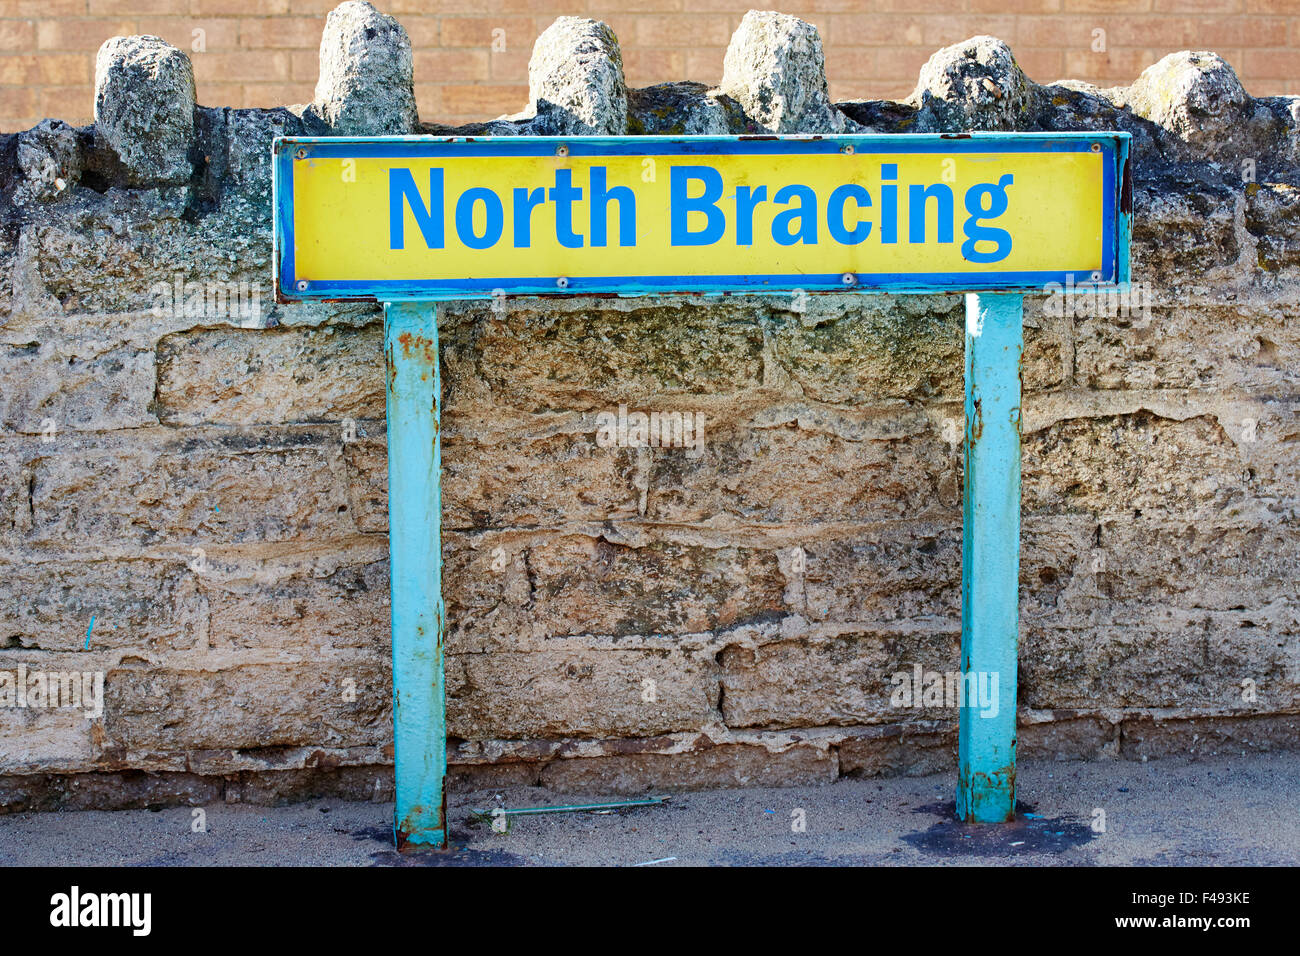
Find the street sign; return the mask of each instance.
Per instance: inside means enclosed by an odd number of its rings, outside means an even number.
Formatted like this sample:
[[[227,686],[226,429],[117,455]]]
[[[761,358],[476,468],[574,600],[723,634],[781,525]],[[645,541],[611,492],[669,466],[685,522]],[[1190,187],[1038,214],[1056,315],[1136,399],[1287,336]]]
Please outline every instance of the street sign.
[[[992,711],[967,703],[959,711],[958,815],[965,821],[1002,822],[1014,816],[1018,622],[1022,295],[1051,285],[1127,290],[1131,197],[1127,133],[1071,133],[709,137],[281,138],[274,145],[275,284],[280,301],[364,299],[385,305],[397,843],[445,844],[446,729],[440,527],[440,371],[435,303],[442,300],[521,295],[844,292],[907,293],[966,292],[964,489],[961,670],[969,680],[995,679],[1009,705]]]
[[[1127,281],[1119,201],[1127,152],[1126,135],[1069,133],[811,137],[442,138],[282,139],[275,145],[278,293],[285,298],[445,299],[503,294],[804,291],[856,289],[900,291],[1040,289],[1049,282],[1115,285]]]

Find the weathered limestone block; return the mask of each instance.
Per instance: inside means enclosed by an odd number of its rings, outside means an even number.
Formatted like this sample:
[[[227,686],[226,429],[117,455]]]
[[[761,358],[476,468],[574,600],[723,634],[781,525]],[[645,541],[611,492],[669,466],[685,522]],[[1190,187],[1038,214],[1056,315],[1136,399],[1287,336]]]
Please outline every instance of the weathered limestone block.
[[[31,540],[89,547],[163,544],[202,547],[229,542],[282,541],[307,535],[319,539],[352,534],[346,489],[335,465],[340,445],[337,429],[262,431],[228,430],[201,436],[154,431],[106,437],[61,437],[51,444],[36,442],[23,450],[30,475]]]
[[[883,413],[839,414],[806,403],[767,407],[746,421],[710,423],[704,432],[704,452],[697,457],[682,449],[657,449],[648,455],[645,516],[650,520],[678,524],[695,523],[776,524],[810,522],[866,522],[937,514],[951,516],[960,506],[959,479],[956,464],[961,431],[959,422],[949,425],[949,443],[937,423],[913,411]]]
[[[353,746],[381,743],[391,739],[391,681],[388,661],[378,653],[299,662],[294,660],[242,664],[225,657],[204,666],[200,657],[193,663],[124,666],[108,671],[104,724],[108,749],[179,751],[191,749],[254,748],[308,745]]]
[[[907,101],[909,105],[929,114],[936,132],[958,132],[971,130],[1010,131],[1026,126],[1034,97],[1034,87],[1020,68],[1007,45],[993,36],[977,36],[942,49],[932,55],[922,69],[915,89]]]
[[[956,762],[957,732],[953,722],[923,721],[856,729],[837,746],[839,768],[842,775],[853,777],[869,777],[890,775],[918,776],[951,771]]]
[[[240,803],[258,806],[279,806],[287,803],[318,799],[332,799],[356,802],[365,801],[391,801],[393,792],[393,772],[391,767],[377,766],[343,766],[339,767],[316,767],[305,769],[239,773],[236,780],[226,780],[223,798],[226,803]]]
[[[23,682],[27,706],[17,707],[11,697],[7,706],[0,707],[0,774],[27,774],[48,771],[78,772],[92,765],[99,755],[98,741],[102,738],[104,695],[101,675],[97,701],[94,673],[103,674],[110,663],[109,656],[99,653],[46,653],[9,651],[0,656],[0,672],[5,675],[7,693],[16,694],[17,683]],[[34,703],[28,692],[40,694],[39,703]]]
[[[750,10],[744,17],[732,37],[725,56],[720,91],[737,102],[748,118],[772,133],[831,133],[846,131],[846,119],[829,100],[821,40],[815,27],[795,17],[778,13]]]
[[[956,717],[956,710],[940,707],[900,707],[893,706],[891,698],[896,686],[890,679],[900,672],[911,677],[913,666],[919,664],[925,672],[956,672],[958,667],[960,632],[951,629],[934,631],[905,629],[896,631],[853,631],[822,636],[808,636],[750,647],[729,645],[721,654],[722,710],[727,727],[795,728],[900,721],[921,718]]]
[[[914,619],[940,623],[960,618],[960,516],[945,521],[893,523],[833,534],[825,532],[801,545],[807,563],[801,591],[789,610],[812,621],[885,623]]]
[[[782,609],[785,581],[773,551],[752,547],[708,546],[673,542],[645,534],[646,543],[613,544],[614,528],[598,538],[574,534],[518,533],[490,536],[444,534],[444,588],[449,622],[466,633],[465,640],[516,641],[524,638],[589,634],[616,636],[696,633],[766,618]]]
[[[1300,189],[1295,184],[1272,182],[1252,182],[1244,186],[1246,196],[1245,227],[1256,242],[1256,261],[1259,268],[1270,273],[1300,265]]]
[[[1291,509],[1278,514],[1249,512],[1230,523],[1223,521],[1210,528],[1195,520],[1141,516],[1106,515],[1100,520],[1098,590],[1116,622],[1127,619],[1129,607],[1146,611],[1159,607],[1192,608],[1221,610],[1262,608],[1279,601],[1294,607],[1300,588],[1293,571],[1300,560],[1300,540]],[[1152,595],[1159,595],[1158,603],[1152,603]]]
[[[1113,627],[1099,623],[1086,629],[1052,627],[1049,622],[1023,625],[1020,658],[1021,700],[1031,707],[1108,707],[1195,708],[1223,712],[1257,709],[1264,712],[1292,708],[1300,697],[1300,682],[1296,676],[1297,655],[1294,646],[1300,628],[1268,619],[1268,615],[1158,609],[1148,594],[1147,623],[1130,620]],[[1256,701],[1253,705],[1242,699],[1245,680],[1254,682]]]
[[[1117,102],[1122,90],[1103,90],[1082,81],[1065,80],[1051,85],[1032,87],[1034,117],[1030,129],[1041,131],[1121,131],[1130,133],[1130,156],[1133,160],[1135,173],[1140,177],[1165,159],[1160,143],[1160,130],[1154,123],[1129,111]]]
[[[537,37],[529,64],[530,109],[536,113],[532,131],[535,135],[624,135],[628,130],[628,100],[620,48],[614,32],[604,22],[577,17],[560,17]]]
[[[263,324],[274,298],[271,288],[271,240],[268,220],[209,216],[194,222],[187,214],[189,190],[179,187],[155,190],[113,190],[103,195],[79,189],[83,201],[54,204],[49,216],[30,226],[32,247],[44,286],[66,313],[149,312],[166,321],[181,320],[180,325]],[[174,294],[179,282],[182,295]]]
[[[1138,511],[1148,514],[1194,516],[1209,519],[1233,509],[1255,493],[1239,478],[1247,463],[1237,445],[1215,418],[1206,416],[1176,422],[1146,412],[1130,416],[1068,419],[1025,437],[1023,445],[1023,509],[1026,514],[1097,514]]]
[[[1104,299],[1100,308],[1085,306],[1074,319],[1076,380],[1080,386],[1099,389],[1190,388],[1216,390],[1249,389],[1293,391],[1300,387],[1300,308],[1290,304],[1193,304],[1145,309],[1113,308]]]
[[[1022,710],[1017,731],[1017,757],[1030,759],[1077,760],[1097,759],[1118,754],[1119,740],[1119,726],[1102,717],[1084,715],[1076,716],[1070,711],[1050,712],[1027,712]]]
[[[729,743],[681,754],[638,754],[552,761],[542,769],[539,783],[560,792],[581,792],[618,794],[665,790],[686,790],[725,787],[790,787],[826,784],[838,778],[838,767],[835,754],[830,748],[807,744],[796,744],[777,751],[752,743]]]
[[[1294,742],[1300,734],[1300,716],[1292,715],[1264,716],[1210,716],[1188,719],[1135,716],[1123,721],[1121,754],[1131,760],[1169,756],[1190,756],[1209,757],[1294,749]]]
[[[619,650],[587,647],[582,641],[569,640],[522,653],[503,651],[451,655],[448,666],[448,724],[451,735],[469,739],[497,738],[610,737],[640,736],[700,729],[716,719],[716,666],[709,651],[688,652],[666,647]]]
[[[203,570],[194,572],[208,611],[207,641],[213,648],[282,650],[308,654],[326,653],[333,648],[359,647],[387,654],[390,644],[390,620],[387,542],[382,537],[321,552],[274,549],[219,548],[204,552]]]
[[[382,326],[373,325],[357,330],[345,328],[258,330],[203,329],[169,336],[158,342],[157,408],[162,420],[170,424],[268,424],[353,421],[353,430],[340,435],[340,442],[353,439],[357,419],[383,419],[385,406]]]
[[[1238,206],[1243,193],[1239,188],[1206,178],[1199,181],[1181,175],[1156,181],[1136,182],[1134,188],[1134,220],[1131,249],[1133,279],[1152,285],[1162,296],[1191,284],[1207,285],[1216,268],[1237,263],[1242,254]]]
[[[328,14],[320,45],[320,74],[315,91],[314,108],[337,135],[401,135],[415,132],[418,122],[413,86],[413,63],[410,40],[405,30],[395,18],[381,13],[365,0],[347,0]]]
[[[110,649],[140,651],[182,650],[193,647],[202,635],[204,612],[196,576],[185,566],[193,557],[124,557],[30,554],[19,557],[11,553],[0,559],[0,569],[12,597],[0,603],[0,638],[10,646],[54,652]]]
[[[85,810],[161,808],[171,806],[199,806],[221,801],[226,783],[219,777],[207,777],[186,773],[144,773],[132,770],[111,773],[84,772],[72,774],[20,774],[0,777],[0,812],[64,812]]]
[[[531,308],[508,309],[505,314],[483,323],[462,362],[447,366],[445,415],[471,417],[486,404],[493,416],[570,411],[617,411],[620,403],[636,406],[664,400],[665,396],[722,395],[759,387],[764,383],[762,308],[754,302],[726,303],[710,308],[670,299],[655,303],[625,302],[610,306],[575,303],[540,316]],[[547,328],[544,336],[538,336],[539,321]]]
[[[19,134],[16,156],[19,170],[23,177],[16,190],[16,198],[50,202],[67,195],[79,180],[82,172],[80,150],[75,130],[62,120],[44,119],[30,130]]]
[[[785,374],[809,400],[853,406],[883,405],[889,400],[933,400],[960,401],[963,394],[964,306],[961,296],[847,297],[809,297],[804,312],[783,313],[771,329],[772,353],[771,364]]]
[[[189,153],[194,139],[195,84],[191,62],[185,54],[154,35],[111,38],[100,47],[96,60],[95,130],[97,138],[111,149],[122,162],[131,185],[183,184],[190,179],[193,169]]]
[[[134,428],[158,423],[152,408],[155,378],[155,353],[147,345],[118,338],[114,322],[105,323],[92,316],[75,334],[36,336],[31,329],[0,335],[10,341],[0,341],[0,377],[6,384],[0,392],[0,431],[29,435],[32,442],[46,442],[61,432],[72,430]]]

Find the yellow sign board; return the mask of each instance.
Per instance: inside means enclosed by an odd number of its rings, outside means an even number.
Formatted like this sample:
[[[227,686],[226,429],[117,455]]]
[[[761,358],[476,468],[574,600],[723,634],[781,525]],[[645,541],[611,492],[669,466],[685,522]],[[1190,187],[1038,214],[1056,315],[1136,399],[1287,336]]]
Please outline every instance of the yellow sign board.
[[[1123,134],[992,134],[961,137],[871,136],[772,138],[571,138],[284,140],[277,142],[277,260],[283,297],[454,297],[503,293],[808,290],[849,287],[893,290],[1031,288],[1066,281],[1112,284],[1126,280],[1119,192],[1128,147]]]

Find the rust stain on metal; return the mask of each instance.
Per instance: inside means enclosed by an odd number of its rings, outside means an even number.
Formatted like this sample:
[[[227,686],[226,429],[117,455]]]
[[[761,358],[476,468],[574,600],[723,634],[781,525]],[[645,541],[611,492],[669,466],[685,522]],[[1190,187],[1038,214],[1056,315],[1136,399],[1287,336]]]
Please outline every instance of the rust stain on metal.
[[[982,403],[980,399],[974,400],[974,411],[975,415],[971,430],[972,441],[978,441],[982,436],[983,430],[982,407]]]

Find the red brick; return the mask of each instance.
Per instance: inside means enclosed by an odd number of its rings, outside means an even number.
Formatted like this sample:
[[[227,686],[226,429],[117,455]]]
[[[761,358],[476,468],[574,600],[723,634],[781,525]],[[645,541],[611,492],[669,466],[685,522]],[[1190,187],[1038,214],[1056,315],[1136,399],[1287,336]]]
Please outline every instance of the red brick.
[[[644,47],[660,47],[673,48],[685,45],[706,44],[727,45],[733,31],[725,21],[717,18],[680,15],[638,17],[635,22],[634,44]]]
[[[530,50],[539,32],[534,22],[528,18],[486,17],[446,17],[441,20],[441,41],[444,46],[490,49],[499,35],[494,34],[494,30],[503,30],[507,50],[525,45]]]
[[[524,50],[490,53],[488,57],[490,79],[499,83],[522,83],[528,81],[528,68],[531,52]],[[447,80],[454,81],[460,79],[456,74],[450,73],[445,75]]]
[[[442,87],[443,102],[448,111],[474,116],[481,120],[491,119],[503,114],[518,112],[526,105],[528,97],[527,85],[461,85],[447,84]]]
[[[1014,52],[1018,63],[1027,76],[1039,83],[1048,83],[1065,78],[1064,65],[1064,53],[1059,49],[1037,49],[1019,47]]]
[[[243,86],[237,82],[199,82],[197,86],[197,96],[198,102],[206,106],[215,107],[240,107],[243,101]]]
[[[482,49],[436,49],[425,51],[421,50],[414,53],[414,76],[416,84],[453,82],[462,83],[486,80],[489,76],[489,53]]]
[[[1242,0],[1154,0],[1153,11],[1159,13],[1220,13],[1229,14],[1242,12]]]
[[[1293,49],[1284,50],[1246,50],[1244,54],[1244,68],[1242,72],[1248,76],[1272,79],[1286,79],[1300,76],[1300,51]]]
[[[1064,0],[1064,11],[1072,13],[1103,13],[1127,15],[1150,12],[1152,0]]]
[[[874,15],[847,15],[830,17],[827,34],[824,38],[827,45],[882,46],[917,45],[921,44],[925,28],[921,17],[911,16],[882,16]]]
[[[1126,49],[1110,47],[1106,53],[1078,52],[1066,52],[1066,75],[1070,78],[1081,79],[1102,86],[1131,84],[1143,70],[1159,59],[1152,50]]]
[[[241,105],[245,108],[270,108],[303,103],[312,101],[314,89],[311,84],[284,82],[280,83],[253,83],[244,85]]]
[[[191,56],[198,53],[237,49],[239,45],[238,21],[230,19],[179,17],[142,17],[137,22],[135,32],[158,36]],[[204,31],[198,36],[194,35],[196,30]]]
[[[686,75],[686,53],[682,50],[656,50],[635,49],[623,51],[625,75],[630,86],[643,87],[680,80]]]
[[[86,88],[79,86],[44,86],[39,89],[37,110],[42,117],[58,118],[79,126],[82,117],[89,117],[94,109]]]
[[[110,37],[135,34],[135,22],[130,20],[86,19],[69,19],[65,20],[44,20],[37,25],[37,45],[40,50],[85,50],[96,51]]]
[[[292,80],[305,82],[309,81],[314,84],[319,76],[319,54],[315,51],[291,51],[289,55],[290,67],[290,76]]]
[[[211,52],[193,59],[195,76],[198,81],[222,81],[239,80],[244,82],[281,81],[288,79],[290,75],[289,57],[285,51],[255,51],[251,52]]]
[[[239,45],[246,49],[319,49],[324,23],[316,18],[275,17],[271,18],[246,18],[241,20],[239,26]]]
[[[36,46],[36,30],[34,25],[31,21],[21,20],[0,20],[0,51],[9,52],[22,52],[34,50]]]
[[[0,84],[7,86],[29,85],[39,83],[40,79],[40,71],[39,62],[41,58],[33,54],[12,54],[0,56]]]

